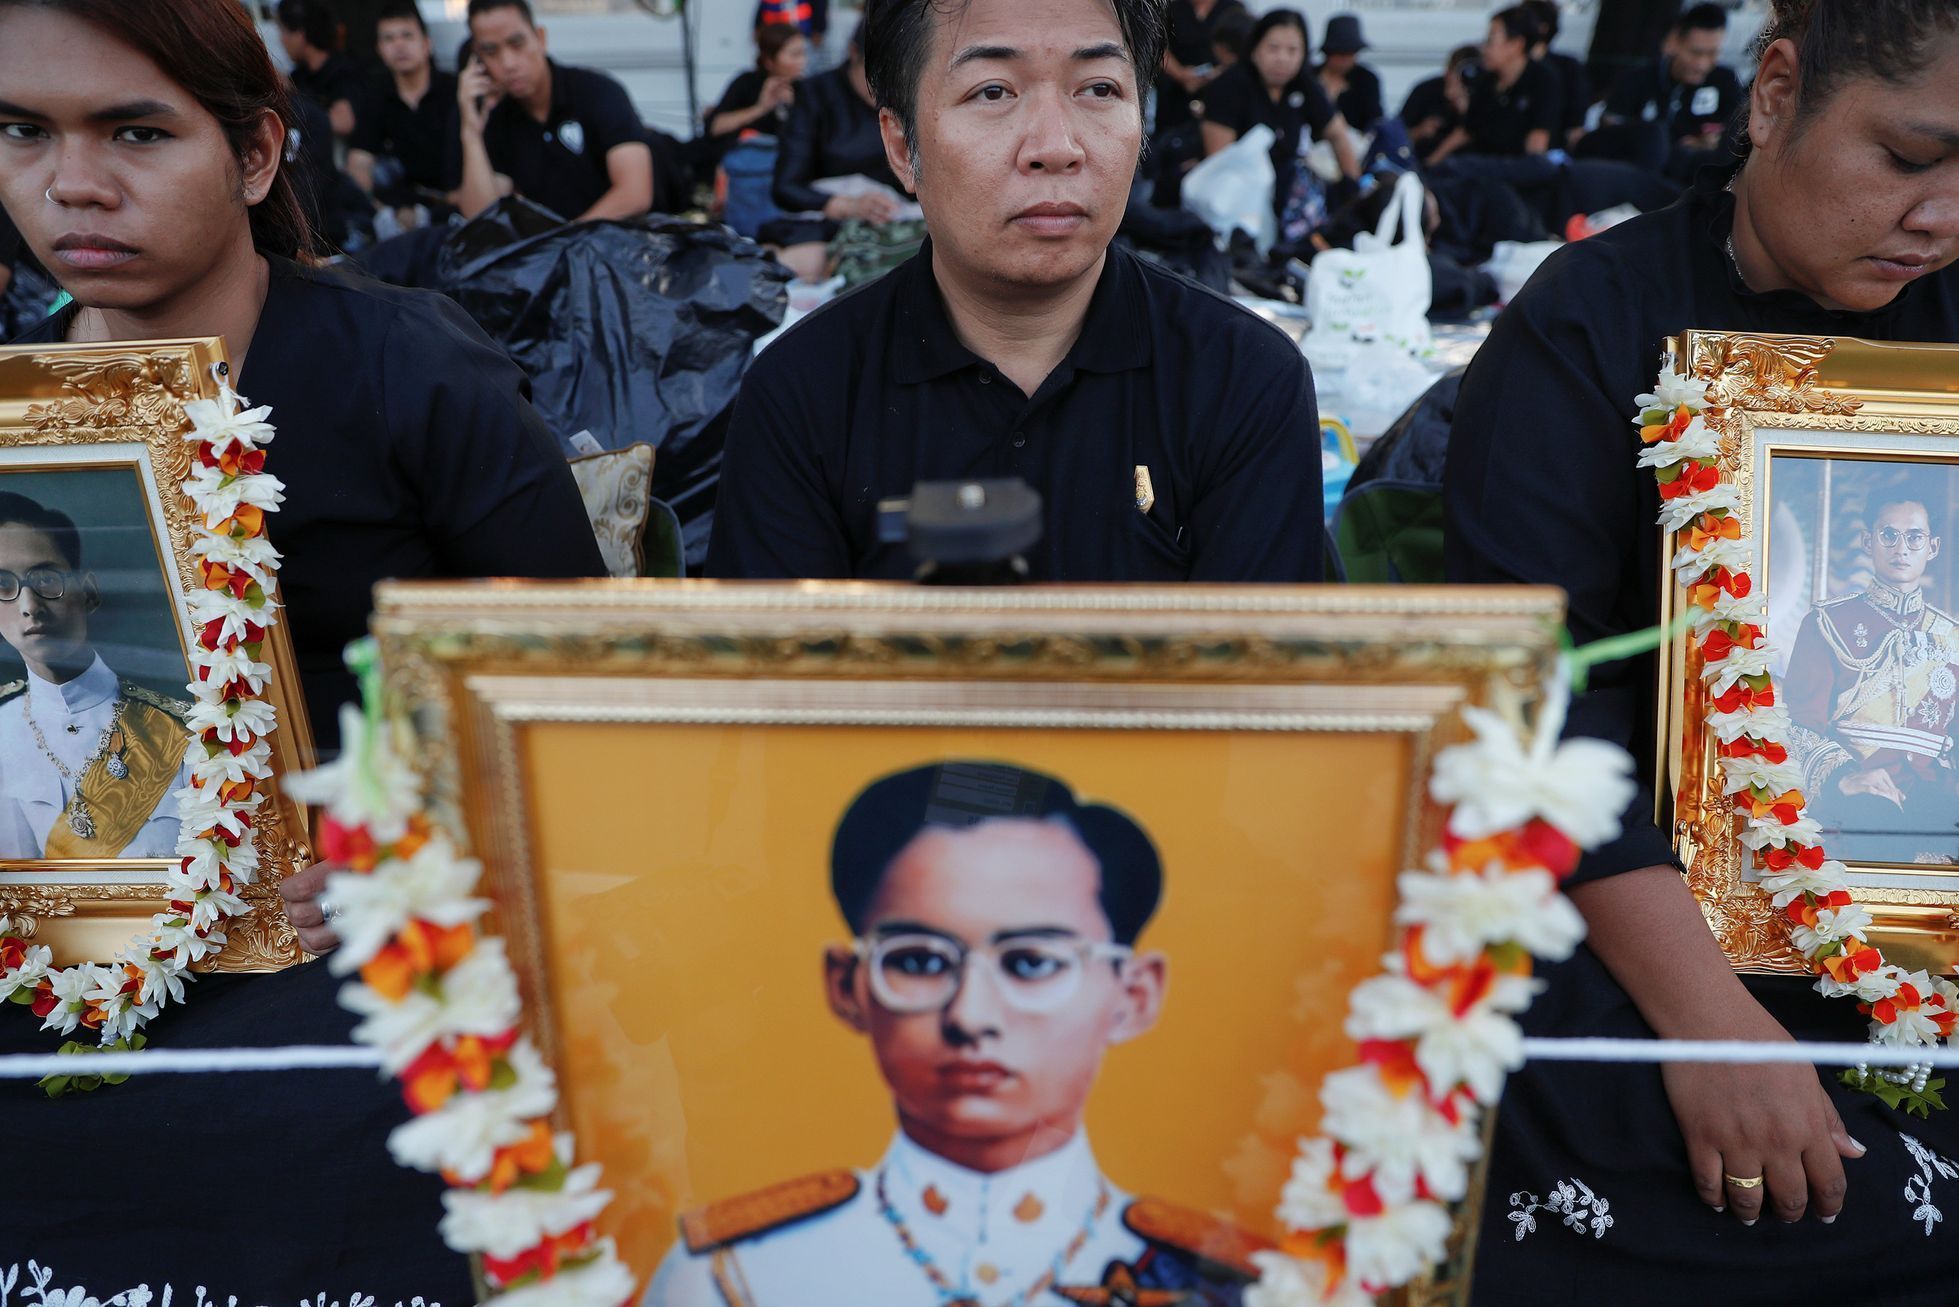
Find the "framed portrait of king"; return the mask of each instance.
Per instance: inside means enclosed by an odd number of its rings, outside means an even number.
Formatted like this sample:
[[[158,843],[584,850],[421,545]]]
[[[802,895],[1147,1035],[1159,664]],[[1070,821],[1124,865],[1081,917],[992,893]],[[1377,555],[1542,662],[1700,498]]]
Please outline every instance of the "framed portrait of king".
[[[866,1303],[1242,1303],[1300,1139],[1318,1124],[1320,1078],[1358,1055],[1341,1026],[1351,986],[1376,971],[1391,937],[1397,876],[1437,834],[1425,787],[1434,751],[1454,741],[1462,705],[1529,706],[1553,673],[1562,598],[1548,591],[1253,587],[959,589],[691,583],[382,586],[375,619],[387,684],[431,780],[436,812],[484,862],[497,931],[519,972],[532,1031],[560,1077],[563,1117],[615,1196],[603,1220],[657,1307],[859,1307]],[[1457,1302],[1461,1280],[1447,1272],[1412,1301]]]
[[[1853,896],[1874,914],[1876,941],[1904,965],[1959,971],[1959,549],[1959,351],[1956,347],[1694,332],[1674,343],[1673,357],[1710,385],[1723,413],[1715,420],[1725,466],[1738,493],[1751,574],[1763,588],[1771,666],[1788,720],[1789,755],[1827,852],[1850,867]],[[1663,663],[1661,795],[1673,795],[1673,828],[1691,879],[1732,960],[1750,970],[1798,970],[1783,924],[1753,884],[1760,877],[1720,789],[1706,702],[1683,639]],[[1666,616],[1684,610],[1685,596],[1673,590]]]
[[[51,947],[57,964],[109,959],[169,901],[161,872],[177,860],[179,794],[189,783],[189,626],[184,600],[199,580],[192,550],[195,512],[181,488],[192,467],[185,403],[218,394],[223,343],[208,340],[97,346],[0,348],[0,910],[15,933]],[[253,910],[235,921],[216,967],[260,970],[299,960],[273,886],[306,856],[304,817],[274,784],[256,827],[262,877],[242,894]],[[311,764],[310,736],[286,631],[274,625],[264,648],[279,728],[271,737],[276,772]]]

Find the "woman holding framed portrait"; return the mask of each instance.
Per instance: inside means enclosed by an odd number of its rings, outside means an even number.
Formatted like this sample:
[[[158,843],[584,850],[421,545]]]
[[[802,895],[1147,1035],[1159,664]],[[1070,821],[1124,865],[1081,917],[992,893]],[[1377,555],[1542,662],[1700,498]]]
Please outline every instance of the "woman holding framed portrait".
[[[1649,389],[1666,340],[1689,328],[1936,343],[1959,337],[1959,65],[1959,9],[1925,0],[1777,0],[1750,99],[1746,152],[1730,175],[1705,172],[1681,203],[1559,252],[1504,315],[1464,381],[1445,479],[1448,567],[1454,581],[1556,583],[1571,595],[1570,630],[1578,644],[1653,627],[1662,609],[1658,492],[1626,421],[1630,398]],[[1943,1301],[1959,1246],[1938,1212],[1941,1191],[1959,1202],[1959,1128],[1946,1113],[1920,1123],[1800,1066],[1531,1067],[1507,1088],[1489,1191],[1516,1197],[1490,1206],[1480,1257],[1477,1303],[1653,1301],[1721,1282],[1728,1302],[1850,1293],[1858,1303]],[[1648,792],[1634,802],[1621,840],[1587,859],[1570,887],[1590,926],[1589,946],[1551,974],[1551,989],[1526,1019],[1537,1033],[1786,1041],[1792,1038],[1863,1041],[1866,1023],[1853,1003],[1821,998],[1806,977],[1737,977],[1685,884]],[[1651,764],[1657,744],[1656,664],[1647,656],[1604,667],[1572,713],[1572,732],[1614,740]],[[1531,1220],[1537,1198],[1576,1187],[1610,1203],[1619,1228],[1582,1240]],[[1916,520],[1891,524],[1907,553]]]
[[[231,0],[188,0],[163,6],[133,0],[0,0],[0,203],[74,302],[21,337],[20,342],[98,342],[223,336],[231,358],[234,385],[256,404],[269,405],[280,436],[266,467],[286,484],[274,540],[315,737],[328,754],[337,742],[337,706],[356,697],[340,651],[365,632],[373,583],[384,577],[599,577],[606,573],[568,466],[533,408],[522,372],[446,296],[392,288],[315,264],[316,246],[283,159],[291,123],[287,92],[246,12]]]

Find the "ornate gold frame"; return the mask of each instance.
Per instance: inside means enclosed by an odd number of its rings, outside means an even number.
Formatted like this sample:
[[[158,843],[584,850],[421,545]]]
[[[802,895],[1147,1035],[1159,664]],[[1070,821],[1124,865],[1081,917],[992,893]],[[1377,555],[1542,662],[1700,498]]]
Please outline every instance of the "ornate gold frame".
[[[1417,740],[1402,847],[1411,859],[1440,834],[1424,790],[1433,750],[1457,737],[1456,710],[1467,703],[1527,711],[1555,672],[1563,596],[1545,589],[1224,587],[945,590],[869,584],[563,583],[385,583],[377,589],[375,626],[387,688],[429,786],[433,812],[484,861],[497,932],[520,976],[531,1029],[548,1061],[559,1056],[519,734],[527,723],[620,721],[923,725],[1013,725],[1404,733]],[[1410,1307],[1465,1302],[1482,1190],[1479,1180],[1459,1215],[1450,1264],[1404,1296]]]
[[[1709,385],[1711,399],[1726,412],[1709,420],[1721,443],[1721,471],[1740,493],[1742,526],[1753,546],[1753,576],[1766,595],[1772,456],[1803,455],[1870,460],[1959,462],[1959,402],[1951,379],[1959,373],[1959,347],[1692,331],[1668,343],[1669,362]],[[1785,921],[1755,884],[1752,856],[1738,843],[1739,821],[1722,797],[1698,656],[1684,637],[1675,639],[1660,660],[1656,816],[1668,829],[1711,928],[1737,970],[1756,973],[1807,973],[1789,940]],[[1853,864],[1853,894],[1875,917],[1873,940],[1898,964],[1959,972],[1959,891],[1917,888],[1899,883],[1927,875],[1927,868]],[[1670,626],[1687,603],[1683,588],[1669,580],[1662,583],[1662,622]],[[1670,576],[1672,539],[1662,539],[1662,576]],[[1772,640],[1788,640],[1790,633],[1770,631]]]
[[[222,340],[208,339],[89,346],[25,346],[0,349],[0,449],[46,448],[49,469],[72,464],[75,450],[130,446],[130,457],[91,466],[133,466],[155,492],[164,552],[182,593],[191,593],[197,573],[190,550],[195,510],[177,487],[190,475],[194,448],[184,439],[186,402],[218,394],[215,369],[228,367]],[[126,859],[106,862],[53,860],[0,862],[0,912],[14,917],[26,934],[53,947],[57,963],[106,959],[168,902],[160,877],[146,881],[134,877],[170,866],[167,859]],[[194,970],[265,971],[293,964],[303,957],[276,890],[277,881],[310,862],[305,811],[275,784],[256,829],[261,878],[241,894],[252,910],[229,924],[227,949]],[[270,631],[264,658],[274,669],[267,695],[277,710],[280,729],[270,738],[276,775],[312,766],[314,749],[289,634],[281,624]],[[114,881],[89,879],[104,872],[118,875]]]

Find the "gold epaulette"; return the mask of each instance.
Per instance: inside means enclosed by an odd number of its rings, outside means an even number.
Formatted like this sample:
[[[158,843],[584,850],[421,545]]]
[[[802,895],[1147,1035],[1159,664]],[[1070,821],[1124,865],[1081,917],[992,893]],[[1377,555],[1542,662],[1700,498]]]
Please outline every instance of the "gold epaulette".
[[[0,684],[0,702],[4,702],[18,696],[27,689],[27,682],[24,678]]]
[[[120,687],[123,697],[150,706],[169,715],[181,724],[185,723],[192,706],[189,702],[168,697],[128,680],[121,680]]]
[[[1141,1198],[1132,1202],[1123,1214],[1124,1225],[1147,1242],[1166,1245],[1178,1251],[1254,1280],[1261,1274],[1250,1256],[1254,1253],[1274,1250],[1275,1244],[1209,1214],[1157,1199]]]
[[[699,1255],[831,1210],[855,1198],[861,1185],[853,1171],[841,1169],[806,1176],[706,1205],[680,1216],[680,1231],[690,1252]]]

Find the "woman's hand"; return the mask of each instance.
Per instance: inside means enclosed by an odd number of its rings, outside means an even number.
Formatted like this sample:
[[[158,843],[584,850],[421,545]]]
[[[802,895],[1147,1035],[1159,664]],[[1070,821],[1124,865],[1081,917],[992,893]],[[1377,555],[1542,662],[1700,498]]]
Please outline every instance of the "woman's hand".
[[[278,890],[286,905],[288,918],[295,928],[302,946],[309,954],[320,955],[338,948],[340,941],[328,922],[321,898],[328,877],[345,868],[330,864],[317,864],[286,878],[279,883]]]
[[[795,98],[794,83],[789,79],[781,77],[769,77],[765,82],[760,94],[760,103],[770,110],[792,106]]]
[[[1798,1065],[1667,1064],[1662,1069],[1663,1082],[1685,1141],[1696,1192],[1716,1212],[1729,1208],[1744,1225],[1752,1226],[1766,1212],[1785,1222],[1796,1222],[1810,1211],[1829,1224],[1843,1207],[1847,1186],[1841,1159],[1862,1157],[1865,1150],[1846,1130],[1814,1067]],[[1793,1043],[1785,1030],[1751,999],[1752,1011],[1703,1037]],[[1733,1185],[1727,1177],[1763,1180],[1756,1186]]]
[[[1905,796],[1889,772],[1885,768],[1877,767],[1845,775],[1838,783],[1839,792],[1847,796],[1869,794],[1888,800],[1902,810],[1906,801]]]

